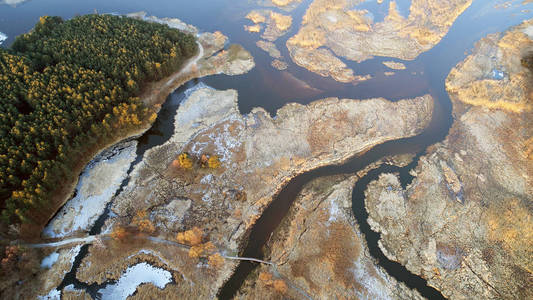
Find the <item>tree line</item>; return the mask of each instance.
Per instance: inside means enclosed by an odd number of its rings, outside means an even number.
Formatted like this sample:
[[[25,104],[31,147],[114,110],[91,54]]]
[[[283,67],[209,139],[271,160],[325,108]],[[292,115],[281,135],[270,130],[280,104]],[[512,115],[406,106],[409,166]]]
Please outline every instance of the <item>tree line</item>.
[[[85,150],[100,144],[123,130],[140,125],[144,120],[156,117],[138,98],[141,89],[148,82],[158,80],[177,70],[185,60],[196,53],[197,47],[194,37],[164,25],[111,15],[85,15],[65,21],[58,17],[42,16],[31,32],[17,37],[10,49],[0,49],[0,178],[0,203],[2,220],[8,222],[30,221],[32,212],[50,204],[52,194],[65,179],[76,175],[71,172]]]

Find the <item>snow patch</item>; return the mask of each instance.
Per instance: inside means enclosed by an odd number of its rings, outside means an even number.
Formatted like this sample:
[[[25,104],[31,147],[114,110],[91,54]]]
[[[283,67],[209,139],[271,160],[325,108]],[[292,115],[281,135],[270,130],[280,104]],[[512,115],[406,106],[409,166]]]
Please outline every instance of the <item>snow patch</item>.
[[[71,256],[70,261],[71,264],[73,264],[75,260],[75,259],[79,253],[81,249],[82,245],[77,245],[79,246],[74,247],[70,250],[69,251],[69,255]]]
[[[84,292],[84,290],[78,289],[76,289],[72,283],[64,288],[64,291],[69,292],[75,295],[71,295],[77,299],[82,297],[82,292]]]
[[[157,23],[166,25],[171,28],[197,35],[198,33],[198,29],[191,25],[187,24],[180,20],[176,18],[160,18],[153,16],[147,16],[147,13],[143,11],[140,12],[132,13],[126,15],[127,17],[140,19],[149,22]]]
[[[523,33],[527,34],[530,37],[528,38],[533,38],[533,25],[531,25],[523,29]]]
[[[203,83],[199,83],[193,87],[186,90],[183,94],[180,100],[180,109],[181,113],[176,114],[176,122],[181,125],[190,124],[196,127],[200,124],[194,124],[196,120],[200,120],[204,118],[212,112],[205,107],[212,105],[213,99],[209,97],[205,97],[197,101],[197,99],[191,97],[192,94],[200,90],[212,90],[214,89],[208,86]],[[196,102],[191,103],[191,100]]]
[[[112,198],[126,176],[129,168],[136,156],[136,142],[132,142],[129,146],[120,150],[117,154],[111,153],[112,156],[91,162],[85,169],[80,177],[79,182],[76,188],[76,196],[70,200],[62,207],[60,211],[54,218],[45,228],[43,232],[44,236],[56,238],[67,236],[78,230],[88,230],[104,211],[107,204]]]
[[[327,19],[331,22],[333,23],[337,23],[338,20],[337,20],[336,16],[332,15],[327,15]]]
[[[342,203],[343,193],[345,193],[344,189],[340,188],[337,185],[335,189],[328,197],[327,200],[330,203],[329,208],[329,213],[328,224],[332,222],[336,221],[340,219],[345,219],[344,210],[343,204]]]
[[[50,269],[54,263],[58,260],[59,256],[59,254],[58,252],[54,252],[44,258],[43,259],[41,262],[40,266],[41,268]]]
[[[215,147],[216,145],[215,152],[221,157],[220,160],[221,162],[225,162],[230,161],[233,151],[231,150],[238,148],[242,143],[239,135],[235,136],[229,131],[231,125],[228,121],[224,126],[222,133],[214,134],[210,135],[210,137],[214,142]],[[239,122],[242,127],[244,125],[241,119],[236,116],[233,116],[228,119],[231,121]]]
[[[3,34],[5,33],[0,32],[0,45],[7,39],[7,35]]]
[[[108,285],[104,288],[98,291],[102,295],[101,299],[125,299],[133,294],[136,290],[138,286],[144,283],[151,283],[161,289],[163,289],[171,280],[172,276],[170,272],[163,269],[157,268],[143,262],[128,268],[118,281],[114,284]]]
[[[47,295],[41,296],[37,296],[37,299],[40,300],[60,300],[60,297],[61,293],[59,290],[55,289],[52,289]]]
[[[341,211],[338,205],[335,200],[337,199],[331,199],[330,212],[329,210],[330,214],[328,221],[329,222],[334,222],[341,213]]]
[[[354,268],[351,270],[353,274],[356,281],[360,283],[364,287],[363,292],[357,292],[358,298],[361,299],[381,299],[385,300],[392,299],[389,288],[379,279],[387,280],[387,279],[380,269],[375,269],[376,276],[372,276],[368,275],[374,273],[367,269],[367,264],[362,263],[359,258],[358,261],[354,264]]]
[[[205,176],[200,180],[200,183],[205,184],[211,184],[213,180],[213,175],[211,174],[209,174]]]

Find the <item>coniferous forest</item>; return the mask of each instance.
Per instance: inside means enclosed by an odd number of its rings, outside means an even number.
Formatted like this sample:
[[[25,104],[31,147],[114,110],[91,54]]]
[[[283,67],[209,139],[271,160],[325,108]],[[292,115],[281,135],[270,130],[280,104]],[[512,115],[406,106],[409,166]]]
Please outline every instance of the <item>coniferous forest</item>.
[[[18,37],[9,50],[0,49],[0,151],[0,203],[2,220],[8,222],[30,221],[32,213],[50,204],[52,195],[67,177],[78,176],[71,171],[87,148],[95,147],[119,132],[142,124],[143,120],[154,116],[137,97],[145,84],[162,78],[177,70],[185,60],[195,54],[197,47],[194,37],[163,25],[110,15],[85,15],[65,21],[58,17],[42,17],[31,32]]]

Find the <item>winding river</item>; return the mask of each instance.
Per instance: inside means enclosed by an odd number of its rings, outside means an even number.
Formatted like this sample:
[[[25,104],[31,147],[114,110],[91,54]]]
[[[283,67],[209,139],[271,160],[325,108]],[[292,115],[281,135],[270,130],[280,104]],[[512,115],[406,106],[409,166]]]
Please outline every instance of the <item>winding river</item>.
[[[409,165],[401,168],[384,164],[370,171],[354,185],[352,209],[372,255],[380,266],[396,279],[430,299],[443,299],[442,293],[428,286],[424,279],[411,273],[403,266],[387,259],[378,246],[380,235],[372,231],[367,221],[368,216],[364,202],[364,194],[367,184],[383,173],[399,172],[404,188],[412,179],[408,172],[417,165],[418,159],[427,147],[444,139],[453,121],[451,103],[444,87],[444,81],[451,68],[464,58],[475,42],[488,33],[501,31],[526,19],[533,17],[533,13],[519,11],[532,6],[511,7],[505,10],[496,9],[491,1],[478,0],[458,18],[448,33],[439,44],[413,61],[405,61],[406,70],[399,71],[393,76],[382,76],[385,69],[381,63],[389,58],[379,57],[360,63],[343,61],[359,75],[372,74],[374,79],[355,85],[338,83],[330,79],[321,77],[291,63],[285,44],[286,40],[297,32],[301,20],[311,0],[305,0],[291,13],[294,24],[290,32],[278,40],[276,44],[289,64],[287,72],[317,89],[314,93],[292,87],[278,71],[270,67],[271,58],[254,45],[259,38],[243,30],[243,24],[250,24],[242,17],[252,9],[261,7],[247,1],[212,0],[208,5],[200,1],[168,0],[152,1],[148,8],[145,0],[133,0],[126,3],[118,0],[99,0],[74,3],[70,0],[44,0],[27,2],[17,7],[0,5],[0,32],[6,33],[8,37],[4,45],[12,43],[13,37],[31,29],[40,15],[59,15],[66,18],[79,14],[98,12],[115,12],[123,14],[143,10],[159,17],[177,17],[206,31],[220,30],[229,37],[231,42],[241,44],[254,55],[257,67],[247,74],[239,76],[216,75],[189,82],[171,94],[163,106],[153,127],[140,138],[136,159],[128,172],[141,160],[145,151],[168,140],[174,131],[174,117],[180,101],[192,87],[202,83],[217,89],[236,89],[239,94],[239,108],[242,113],[248,113],[253,107],[262,106],[275,116],[276,110],[288,102],[308,103],[316,99],[331,97],[362,99],[376,97],[384,97],[392,101],[430,93],[436,101],[432,122],[423,133],[415,137],[386,142],[341,164],[323,167],[298,175],[285,185],[251,230],[246,245],[242,245],[241,256],[263,258],[262,248],[284,217],[295,198],[305,184],[319,177],[337,174],[352,174],[385,157],[405,153],[417,153],[416,159]],[[85,244],[76,258],[71,270],[66,275],[59,289],[72,284],[76,288],[85,290],[94,298],[98,297],[98,291],[113,282],[89,285],[76,279],[75,273],[89,250]],[[217,295],[222,299],[231,299],[257,264],[243,260]],[[110,203],[104,213],[90,230],[91,235],[99,234],[109,214]],[[128,176],[117,193],[128,183]],[[370,4],[366,9],[379,9]],[[401,6],[410,1],[399,0]]]

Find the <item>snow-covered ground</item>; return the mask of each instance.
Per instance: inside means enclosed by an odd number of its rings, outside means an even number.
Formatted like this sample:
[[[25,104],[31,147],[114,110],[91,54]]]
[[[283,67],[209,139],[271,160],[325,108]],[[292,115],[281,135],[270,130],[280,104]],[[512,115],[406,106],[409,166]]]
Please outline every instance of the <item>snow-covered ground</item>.
[[[45,236],[57,238],[66,236],[78,230],[89,230],[96,220],[104,211],[107,204],[112,198],[124,179],[131,164],[136,157],[136,151],[137,141],[130,142],[117,153],[112,152],[102,157],[101,156],[87,166],[80,177],[79,182],[76,188],[76,196],[70,200],[62,207],[60,211],[54,218],[45,228],[43,232]]]
[[[49,293],[49,294],[42,296],[37,296],[37,299],[40,300],[60,300],[61,293],[60,291],[56,289],[52,289]]]
[[[0,45],[7,39],[7,35],[3,34],[5,33],[0,32]]]
[[[139,285],[146,283],[151,283],[161,289],[163,289],[171,280],[172,276],[170,272],[163,269],[154,267],[148,264],[143,262],[130,267],[129,267],[117,282],[117,284],[109,285],[98,291],[102,295],[101,300],[110,299],[125,299],[134,293]]]
[[[140,19],[149,22],[164,24],[172,28],[176,29],[196,35],[198,33],[198,29],[191,25],[187,24],[180,20],[176,18],[160,18],[153,16],[147,16],[147,13],[143,11],[137,12],[127,14],[126,16],[132,18]]]
[[[59,257],[59,253],[58,252],[54,252],[44,258],[43,259],[40,264],[41,268],[43,268],[50,269],[55,262],[56,262]]]

